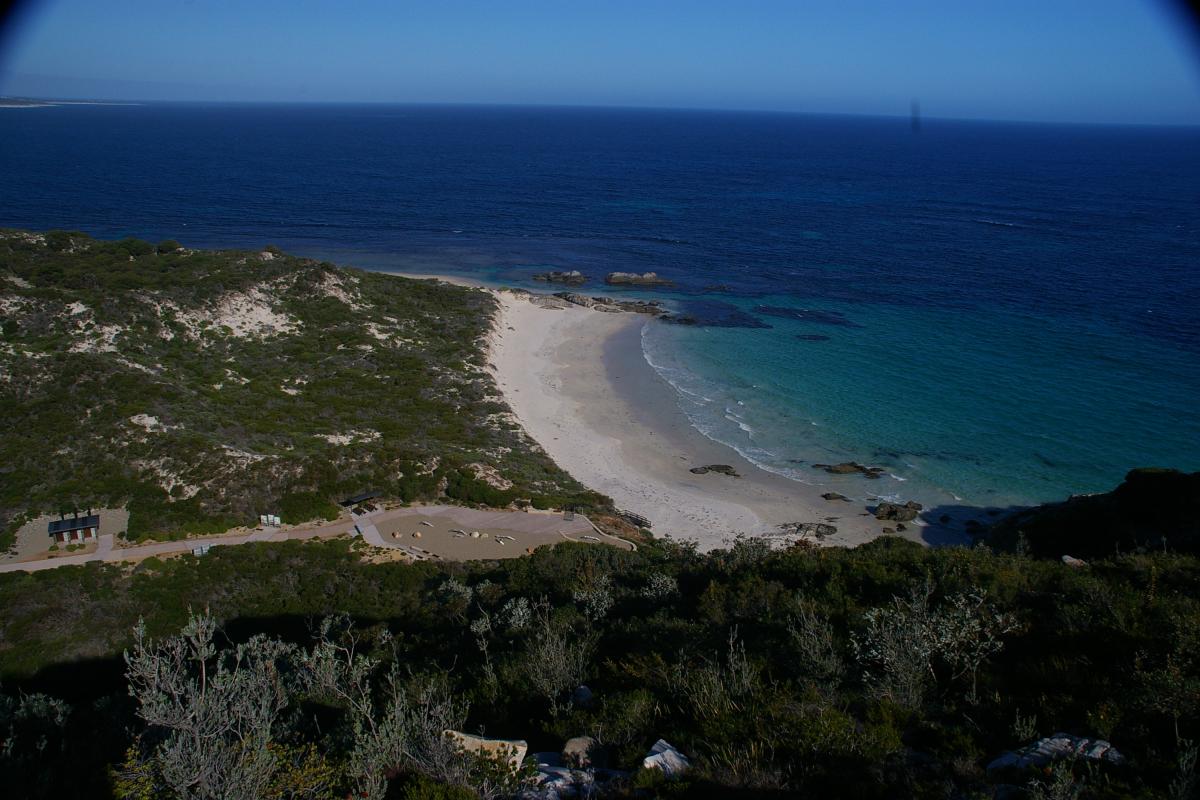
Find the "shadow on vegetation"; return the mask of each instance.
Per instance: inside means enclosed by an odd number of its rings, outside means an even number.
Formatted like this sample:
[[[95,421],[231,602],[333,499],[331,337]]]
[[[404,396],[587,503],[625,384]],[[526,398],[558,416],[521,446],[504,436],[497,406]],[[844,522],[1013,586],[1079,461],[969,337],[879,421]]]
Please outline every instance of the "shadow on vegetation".
[[[924,524],[920,530],[921,540],[926,544],[932,546],[944,546],[953,545],[970,546],[983,537],[991,526],[998,521],[1018,512],[1025,510],[1025,506],[992,507],[974,506],[962,504],[947,504],[925,509],[917,516]]]

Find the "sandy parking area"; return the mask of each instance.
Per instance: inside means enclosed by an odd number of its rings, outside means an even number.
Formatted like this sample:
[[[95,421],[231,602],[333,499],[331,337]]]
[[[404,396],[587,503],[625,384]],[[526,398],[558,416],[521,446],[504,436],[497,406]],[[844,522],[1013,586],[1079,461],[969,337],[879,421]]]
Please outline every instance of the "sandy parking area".
[[[413,549],[419,554],[446,560],[468,560],[520,557],[541,546],[573,541],[609,544],[631,550],[633,545],[622,540],[597,534],[585,517],[576,514],[573,520],[566,520],[561,513],[539,512],[508,512],[472,509],[450,506],[418,506],[411,508],[373,515],[371,519],[386,544],[394,544]]]

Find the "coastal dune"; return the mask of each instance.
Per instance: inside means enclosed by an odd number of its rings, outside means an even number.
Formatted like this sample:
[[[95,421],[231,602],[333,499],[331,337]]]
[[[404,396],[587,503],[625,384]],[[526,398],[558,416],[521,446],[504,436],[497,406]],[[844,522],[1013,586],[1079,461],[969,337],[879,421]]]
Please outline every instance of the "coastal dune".
[[[781,536],[780,524],[819,523],[836,526],[837,532],[823,539],[824,544],[853,545],[881,535],[883,524],[865,511],[864,502],[828,501],[820,495],[833,490],[853,497],[858,479],[833,477],[823,486],[801,484],[759,469],[730,448],[709,439],[693,429],[677,403],[674,391],[642,357],[640,334],[643,324],[656,324],[640,314],[603,312],[581,307],[547,308],[530,302],[527,295],[498,291],[499,310],[494,323],[489,356],[501,391],[525,430],[560,466],[588,487],[611,497],[618,507],[649,518],[655,536],[695,541],[702,551],[723,546],[739,535]],[[717,472],[695,475],[690,469],[713,464],[732,465],[738,477]],[[917,539],[919,528],[906,532]]]

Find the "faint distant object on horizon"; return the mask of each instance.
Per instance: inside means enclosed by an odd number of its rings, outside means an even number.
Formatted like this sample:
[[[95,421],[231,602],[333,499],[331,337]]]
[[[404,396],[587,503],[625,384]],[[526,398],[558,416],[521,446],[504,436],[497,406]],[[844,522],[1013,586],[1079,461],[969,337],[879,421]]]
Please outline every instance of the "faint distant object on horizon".
[[[911,125],[913,133],[919,133],[921,130],[920,103],[916,98],[911,101]]]

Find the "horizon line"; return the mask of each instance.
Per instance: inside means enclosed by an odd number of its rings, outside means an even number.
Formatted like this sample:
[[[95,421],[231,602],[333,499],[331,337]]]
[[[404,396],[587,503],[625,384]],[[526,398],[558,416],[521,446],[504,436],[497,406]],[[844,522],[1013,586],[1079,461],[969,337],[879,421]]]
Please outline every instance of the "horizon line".
[[[155,105],[232,106],[404,106],[412,107],[609,110],[739,114],[909,120],[918,119],[923,123],[927,121],[1091,127],[1169,128],[1180,129],[1200,128],[1200,122],[1121,122],[982,117],[967,117],[859,112],[834,112],[811,110],[764,108],[727,108],[703,106],[659,106],[634,104],[505,102],[463,101],[359,100],[238,100],[216,99],[141,99],[89,98],[0,94],[0,101],[15,100],[68,105],[146,106]]]

